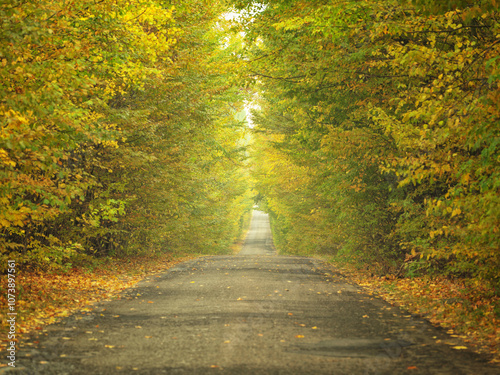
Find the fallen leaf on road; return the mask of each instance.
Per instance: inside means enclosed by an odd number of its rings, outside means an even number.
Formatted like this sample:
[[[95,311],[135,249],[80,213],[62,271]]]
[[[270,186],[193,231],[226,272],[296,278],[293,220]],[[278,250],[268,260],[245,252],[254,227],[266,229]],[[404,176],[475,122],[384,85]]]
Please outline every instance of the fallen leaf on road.
[[[454,346],[451,348],[458,350],[462,350],[469,349],[465,346]]]
[[[296,335],[295,338],[304,338],[304,336],[302,335]]]
[[[410,366],[406,368],[409,370],[414,370],[418,369],[417,366]]]
[[[113,345],[105,345],[105,348],[115,348],[115,346]]]

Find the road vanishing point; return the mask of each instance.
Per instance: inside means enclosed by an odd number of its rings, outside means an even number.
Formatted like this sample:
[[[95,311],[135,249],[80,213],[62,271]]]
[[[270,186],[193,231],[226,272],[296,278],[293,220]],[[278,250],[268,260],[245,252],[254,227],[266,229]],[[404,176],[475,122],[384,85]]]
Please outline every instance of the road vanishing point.
[[[121,294],[120,298],[100,303],[90,312],[79,312],[47,327],[39,336],[30,338],[32,345],[25,345],[19,350],[15,369],[3,368],[0,373],[76,375],[113,374],[229,374],[242,375],[273,374],[353,374],[500,374],[499,369],[468,349],[458,350],[453,348],[461,344],[442,330],[370,294],[322,261],[308,257],[278,256],[274,251],[267,213],[254,211],[249,232],[240,254],[232,256],[208,256],[179,264],[165,272],[151,276]]]

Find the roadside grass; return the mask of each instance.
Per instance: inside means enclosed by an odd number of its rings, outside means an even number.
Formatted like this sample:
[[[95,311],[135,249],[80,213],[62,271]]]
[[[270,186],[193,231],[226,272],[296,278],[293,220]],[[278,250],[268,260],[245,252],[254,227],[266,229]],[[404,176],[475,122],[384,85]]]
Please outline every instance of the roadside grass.
[[[90,266],[73,268],[65,272],[35,272],[22,270],[18,272],[16,285],[17,293],[15,306],[16,318],[16,337],[15,341],[20,342],[25,334],[42,329],[44,325],[52,324],[78,310],[90,311],[96,302],[116,298],[119,293],[125,289],[133,286],[145,277],[164,271],[181,262],[196,258],[199,254],[184,254],[174,255],[166,253],[162,254],[121,258],[108,258],[96,261]],[[7,292],[5,283],[1,283],[0,290],[0,345],[2,349],[7,347],[8,338],[7,313]]]
[[[334,261],[330,262],[338,270],[369,291],[379,296],[391,304],[400,306],[411,313],[416,314],[428,320],[434,325],[442,327],[453,337],[461,339],[465,346],[479,353],[487,354],[493,363],[500,363],[500,297],[493,292],[493,288],[484,281],[465,279],[450,279],[442,276],[428,275],[410,278],[397,278],[393,275],[381,276],[373,276],[369,270],[360,269],[350,264],[339,264]]]

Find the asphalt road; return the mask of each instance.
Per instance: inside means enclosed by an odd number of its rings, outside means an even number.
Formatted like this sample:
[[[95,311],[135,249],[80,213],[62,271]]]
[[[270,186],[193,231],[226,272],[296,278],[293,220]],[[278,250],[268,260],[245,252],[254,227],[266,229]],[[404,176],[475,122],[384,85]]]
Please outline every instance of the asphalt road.
[[[240,255],[206,257],[180,264],[165,273],[148,278],[122,295],[121,299],[102,303],[93,312],[76,314],[48,328],[20,352],[15,373],[28,374],[242,374],[454,374],[499,374],[499,368],[487,364],[483,358],[467,350],[458,350],[451,348],[459,343],[442,331],[368,294],[319,261],[311,258],[276,256],[273,251],[267,216],[256,210],[247,239]]]

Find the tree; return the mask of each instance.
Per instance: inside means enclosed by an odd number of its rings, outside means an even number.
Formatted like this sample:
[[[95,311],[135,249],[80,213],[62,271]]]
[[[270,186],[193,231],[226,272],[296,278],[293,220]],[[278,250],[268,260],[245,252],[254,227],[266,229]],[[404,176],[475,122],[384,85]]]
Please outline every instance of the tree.
[[[305,239],[294,250],[305,249],[357,257],[366,262],[378,261],[387,271],[405,264],[409,272],[432,268],[441,272],[498,280],[498,186],[494,183],[498,176],[498,57],[498,13],[492,2],[450,2],[441,8],[424,1],[403,5],[398,1],[373,1],[365,2],[288,1],[265,3],[256,12],[251,2],[238,1],[237,6],[247,11],[247,74],[259,93],[262,111],[256,117],[257,131],[269,134],[260,141],[268,143],[257,153],[264,163],[271,153],[296,166],[290,169],[307,177],[299,189],[286,195],[288,181],[261,173],[262,186],[276,218],[273,225],[288,227],[282,243],[295,243],[294,236]],[[272,207],[280,207],[279,216]]]
[[[167,4],[161,0],[78,2],[32,0],[1,5],[2,37],[0,48],[1,101],[0,160],[0,226],[2,255],[33,267],[68,266],[90,254],[99,256],[149,251],[185,249],[191,226],[200,230],[200,239],[194,247],[222,251],[238,229],[236,224],[250,203],[240,197],[247,194],[239,169],[245,132],[240,120],[234,118],[242,105],[233,75],[238,63],[233,57],[238,45],[237,37],[230,48],[224,48],[223,39],[228,28],[221,17],[226,8],[225,2],[179,1]],[[210,225],[201,225],[206,218],[214,215],[218,218]],[[220,246],[211,246],[220,234]],[[241,181],[229,189],[231,179]]]

